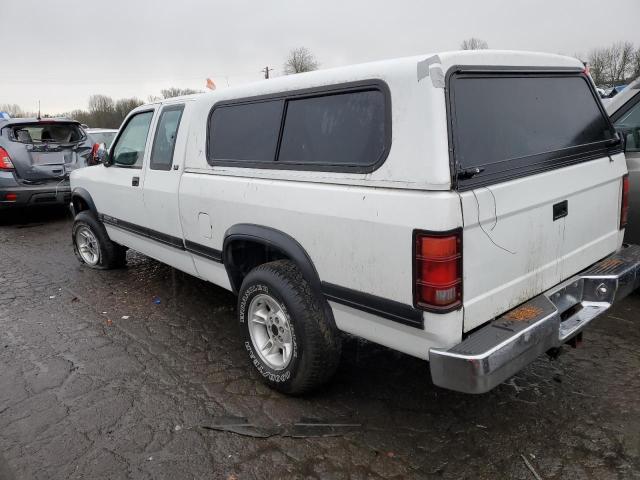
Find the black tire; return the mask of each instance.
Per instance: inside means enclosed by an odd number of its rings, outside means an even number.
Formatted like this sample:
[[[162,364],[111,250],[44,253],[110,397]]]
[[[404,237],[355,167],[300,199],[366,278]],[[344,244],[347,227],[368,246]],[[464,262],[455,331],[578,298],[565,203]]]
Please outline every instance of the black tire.
[[[110,269],[124,267],[126,264],[126,248],[118,244],[111,241],[103,224],[89,211],[85,210],[80,212],[76,215],[72,230],[72,241],[75,254],[79,261],[91,268],[100,269]],[[91,263],[85,260],[79,250],[77,240],[78,232],[83,229],[89,229],[97,241],[97,254],[98,258],[95,263]]]
[[[255,267],[243,280],[238,299],[238,315],[245,347],[251,363],[263,381],[270,387],[283,393],[294,395],[305,393],[317,388],[329,380],[333,375],[340,361],[341,349],[341,339],[333,323],[327,318],[322,307],[323,298],[319,298],[314,293],[295,264],[287,260],[279,260]],[[266,294],[278,303],[290,325],[293,350],[288,365],[281,369],[275,369],[265,362],[257,352],[258,346],[254,345],[249,329],[251,319],[247,318],[253,300],[260,294]]]

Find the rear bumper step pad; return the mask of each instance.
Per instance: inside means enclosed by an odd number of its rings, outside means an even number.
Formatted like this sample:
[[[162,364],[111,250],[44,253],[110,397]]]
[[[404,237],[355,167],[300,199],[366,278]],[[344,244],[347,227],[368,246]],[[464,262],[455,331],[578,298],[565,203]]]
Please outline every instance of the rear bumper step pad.
[[[640,285],[640,246],[629,245],[610,256],[598,262],[581,273],[524,303],[481,328],[459,344],[449,349],[430,349],[430,366],[433,383],[441,387],[467,393],[485,393],[511,377],[547,350],[561,345],[577,335],[589,322],[609,309],[613,303],[627,296]]]

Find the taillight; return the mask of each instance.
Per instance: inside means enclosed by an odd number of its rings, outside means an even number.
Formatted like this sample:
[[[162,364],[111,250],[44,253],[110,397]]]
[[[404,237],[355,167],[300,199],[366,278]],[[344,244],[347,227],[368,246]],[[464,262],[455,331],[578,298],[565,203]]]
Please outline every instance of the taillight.
[[[4,148],[0,147],[0,170],[14,170],[14,166],[8,153]]]
[[[620,221],[620,230],[627,226],[629,206],[629,178],[628,174],[623,175],[622,188],[621,202]]]
[[[439,233],[414,231],[414,306],[427,310],[442,312],[456,309],[462,304],[462,233],[460,229],[452,232]]]

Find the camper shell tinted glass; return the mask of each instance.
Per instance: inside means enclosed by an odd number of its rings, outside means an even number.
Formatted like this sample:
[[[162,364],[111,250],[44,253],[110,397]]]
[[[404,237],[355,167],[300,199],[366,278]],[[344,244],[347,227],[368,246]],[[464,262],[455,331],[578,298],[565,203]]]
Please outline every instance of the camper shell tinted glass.
[[[580,72],[541,72],[521,73],[504,71],[500,72],[464,72],[452,74],[449,81],[450,140],[453,146],[452,171],[454,183],[461,190],[474,188],[536,173],[607,155],[620,146],[617,136],[597,97],[590,79]]]
[[[214,161],[225,162],[267,162],[275,160],[275,156],[282,115],[283,100],[274,100],[222,106],[214,109],[211,116],[209,132],[210,142],[209,158]]]
[[[212,165],[224,165],[242,167],[370,173],[383,163],[389,151],[391,140],[390,100],[388,88],[382,81],[372,80],[282,93],[252,98],[221,102],[214,106],[209,117],[208,140],[208,163]]]
[[[385,147],[385,133],[384,98],[382,93],[377,90],[360,91],[292,100],[288,101],[278,161],[294,164],[312,164],[366,166],[375,163],[383,154]]]

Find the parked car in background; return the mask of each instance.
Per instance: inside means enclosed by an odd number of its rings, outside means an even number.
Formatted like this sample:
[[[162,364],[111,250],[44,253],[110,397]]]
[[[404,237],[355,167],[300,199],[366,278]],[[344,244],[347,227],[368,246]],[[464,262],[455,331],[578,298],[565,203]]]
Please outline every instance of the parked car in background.
[[[625,142],[625,152],[629,177],[629,186],[630,190],[629,199],[630,204],[629,211],[630,216],[624,239],[629,242],[640,242],[640,77],[627,86],[627,88],[605,105],[608,113],[616,129],[623,135]]]
[[[538,53],[479,50],[412,57],[287,76],[190,97],[168,99],[136,108],[128,115],[102,165],[72,173],[73,243],[78,260],[90,267],[104,269],[124,265],[128,247],[238,294],[237,320],[243,331],[242,346],[253,368],[269,386],[287,393],[303,393],[329,379],[338,365],[342,331],[429,361],[434,384],[467,393],[484,393],[512,376],[544,352],[581,339],[582,329],[640,283],[640,247],[622,245],[626,218],[627,170],[620,140],[581,62],[573,58]]]
[[[67,204],[70,199],[69,175],[72,170],[86,165],[91,152],[92,144],[78,122],[65,119],[17,119],[0,119],[0,209],[21,206],[48,204]]]
[[[83,126],[87,134],[93,145],[92,146],[91,154],[88,160],[88,165],[97,165],[105,155],[118,132],[118,129],[96,129]]]
[[[619,85],[614,87],[610,88],[605,91],[605,97],[603,98],[609,98],[609,99],[613,98],[623,91],[627,88],[627,85]]]
[[[85,132],[86,132],[89,139],[93,144],[104,144],[106,149],[110,148],[111,144],[116,136],[118,131],[117,129],[109,129],[89,128],[85,128]]]

